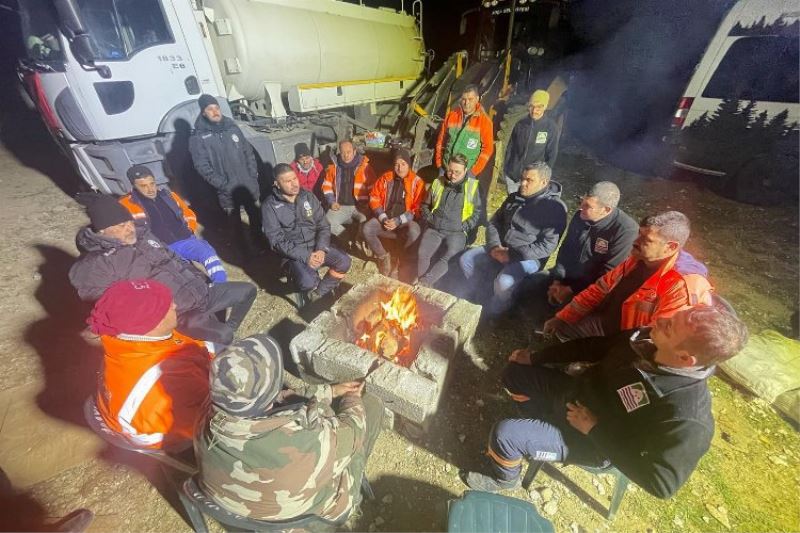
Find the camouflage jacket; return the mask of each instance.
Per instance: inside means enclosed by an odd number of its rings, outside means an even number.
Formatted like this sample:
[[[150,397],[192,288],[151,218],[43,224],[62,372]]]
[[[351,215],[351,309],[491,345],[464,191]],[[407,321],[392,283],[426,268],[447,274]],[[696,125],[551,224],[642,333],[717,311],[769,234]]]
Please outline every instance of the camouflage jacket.
[[[258,419],[237,417],[211,406],[196,435],[195,447],[203,491],[227,510],[246,517],[265,520],[284,520],[312,514],[332,521],[347,516],[361,489],[347,470],[353,455],[363,449],[366,432],[365,412],[361,398],[349,395],[342,397],[336,413],[332,408],[330,386],[308,386],[303,390],[284,389],[264,417]]]

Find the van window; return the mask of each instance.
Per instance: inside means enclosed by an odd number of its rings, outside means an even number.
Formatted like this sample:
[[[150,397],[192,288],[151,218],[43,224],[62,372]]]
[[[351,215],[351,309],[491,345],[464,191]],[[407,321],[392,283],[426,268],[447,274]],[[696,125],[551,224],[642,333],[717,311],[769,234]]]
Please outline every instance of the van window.
[[[800,99],[800,84],[798,66],[800,55],[797,37],[758,36],[760,37],[745,37],[737,40],[731,45],[703,92],[702,97],[719,99],[728,98],[773,102],[790,102],[797,103]]]
[[[145,48],[173,42],[159,0],[78,0],[82,16],[93,42],[97,59],[108,60],[118,60],[125,59]]]

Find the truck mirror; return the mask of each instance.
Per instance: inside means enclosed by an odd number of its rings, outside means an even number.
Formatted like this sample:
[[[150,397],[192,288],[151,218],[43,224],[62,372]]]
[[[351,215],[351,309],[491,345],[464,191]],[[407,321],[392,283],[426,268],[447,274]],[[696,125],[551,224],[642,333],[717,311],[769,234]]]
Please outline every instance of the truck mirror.
[[[53,0],[58,14],[61,28],[69,42],[71,51],[81,66],[89,70],[95,70],[102,78],[107,79],[111,77],[111,70],[107,65],[95,65],[95,52],[89,35],[82,20],[79,6],[75,0]]]

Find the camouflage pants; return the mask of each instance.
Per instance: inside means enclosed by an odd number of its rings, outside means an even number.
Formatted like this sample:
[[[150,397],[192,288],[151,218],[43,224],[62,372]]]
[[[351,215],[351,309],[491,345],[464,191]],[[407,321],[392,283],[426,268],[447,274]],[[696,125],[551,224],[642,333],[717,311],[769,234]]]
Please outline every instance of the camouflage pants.
[[[357,506],[361,499],[360,487],[361,485],[361,479],[364,474],[368,458],[372,451],[382,428],[384,415],[384,404],[380,398],[370,393],[365,393],[362,398],[365,410],[366,426],[366,433],[364,445],[362,449],[354,455],[348,468],[353,479],[358,481],[354,485],[354,490],[359,491],[354,500]]]

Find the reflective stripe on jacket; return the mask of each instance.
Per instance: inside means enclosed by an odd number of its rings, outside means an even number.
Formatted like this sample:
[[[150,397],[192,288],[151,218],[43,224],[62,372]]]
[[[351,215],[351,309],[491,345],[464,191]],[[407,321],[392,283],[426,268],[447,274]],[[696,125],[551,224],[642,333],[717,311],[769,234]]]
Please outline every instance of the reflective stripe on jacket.
[[[401,223],[409,222],[415,218],[419,218],[420,207],[425,193],[425,184],[423,180],[416,175],[413,171],[409,170],[408,174],[403,180],[405,192],[405,213],[407,220],[402,220]],[[386,171],[377,181],[370,191],[369,202],[369,206],[377,218],[385,213],[388,208],[387,202],[389,197],[389,188],[394,179],[394,171]]]
[[[493,122],[479,104],[474,113],[468,117],[465,125],[463,111],[460,106],[451,111],[443,122],[437,140],[435,151],[435,162],[437,167],[441,168],[447,164],[452,154],[459,153],[467,157],[468,170],[477,177],[486,166],[494,151],[494,141]]]
[[[369,201],[369,189],[375,181],[375,176],[373,171],[369,164],[368,156],[360,155],[361,161],[358,165],[354,174],[353,195],[356,201]],[[336,158],[334,158],[334,162],[328,165],[322,185],[322,192],[329,204],[334,202],[338,202],[339,192],[340,168],[336,163]]]
[[[621,331],[649,325],[657,318],[668,317],[681,310],[701,303],[711,305],[712,288],[701,269],[688,270],[684,265],[692,267],[698,265],[704,269],[688,252],[681,251],[665,261],[653,275],[622,304],[620,323]],[[569,304],[556,314],[556,317],[568,323],[576,323],[596,309],[615,286],[636,267],[639,260],[631,256],[621,264],[601,277],[596,282],[577,294]]]
[[[101,338],[105,352],[102,379],[97,398],[98,411],[109,428],[123,435],[134,445],[149,448],[161,448],[184,444],[192,439],[195,423],[201,412],[209,390],[208,374],[210,354],[205,344],[174,331],[170,338],[163,340],[127,340],[106,335]]]
[[[479,184],[477,180],[473,178],[467,178],[465,185],[465,192],[461,218],[462,222],[467,221],[472,215],[475,209],[475,198]],[[439,206],[444,189],[441,179],[436,179],[432,182],[430,190],[433,200],[432,211],[435,211]]]
[[[158,190],[158,195],[162,197],[178,218],[183,219],[193,234],[197,229],[198,225],[196,215],[189,207],[187,203],[174,192],[164,188]],[[147,222],[147,214],[145,210],[132,193],[131,193],[119,199],[119,203],[125,207],[131,214],[136,222],[142,221]]]

